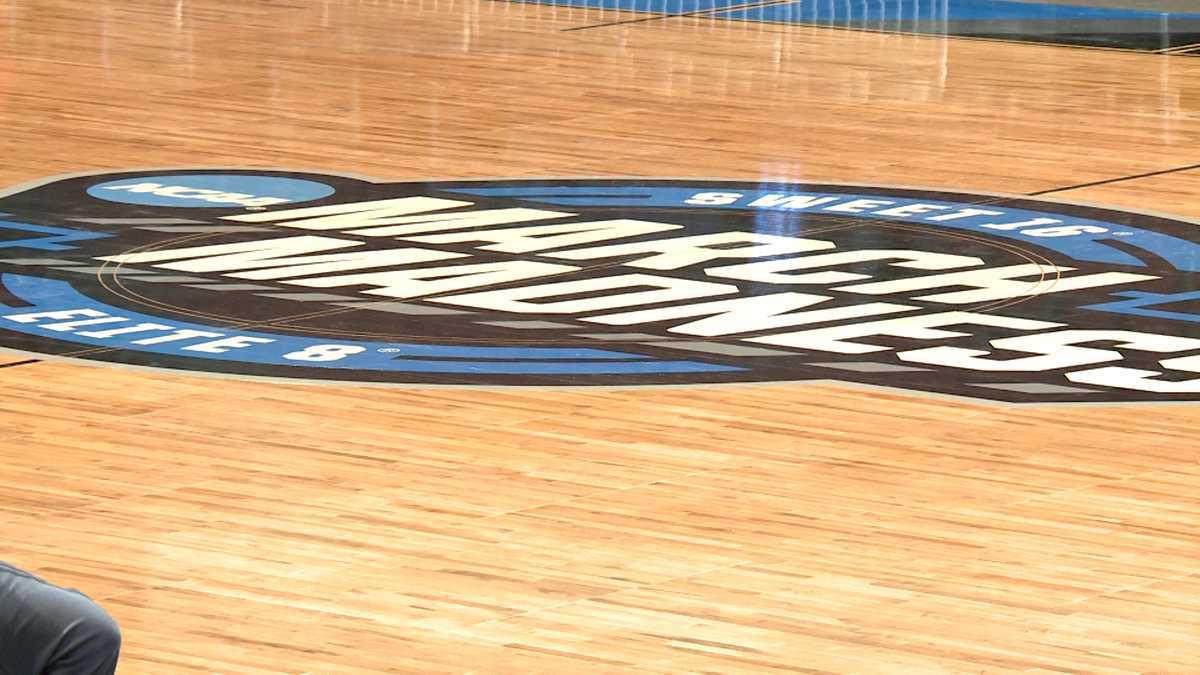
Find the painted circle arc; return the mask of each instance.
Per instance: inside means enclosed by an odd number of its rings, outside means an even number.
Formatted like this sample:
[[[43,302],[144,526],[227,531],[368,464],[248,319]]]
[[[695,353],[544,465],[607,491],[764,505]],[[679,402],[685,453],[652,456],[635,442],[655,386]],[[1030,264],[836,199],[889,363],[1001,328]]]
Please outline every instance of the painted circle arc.
[[[877,186],[700,180],[588,179],[384,182],[334,175],[279,171],[179,169],[62,177],[14,188],[0,195],[0,347],[40,354],[185,371],[337,382],[478,386],[636,386],[832,380],[1007,402],[1143,402],[1200,400],[1200,251],[1196,224],[1181,219],[1043,200]]]

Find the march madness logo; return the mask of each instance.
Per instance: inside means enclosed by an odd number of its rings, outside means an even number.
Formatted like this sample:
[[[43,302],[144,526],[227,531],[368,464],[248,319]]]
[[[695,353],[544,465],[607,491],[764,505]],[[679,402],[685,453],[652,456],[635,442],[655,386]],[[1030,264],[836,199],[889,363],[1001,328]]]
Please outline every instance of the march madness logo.
[[[1013,402],[1171,401],[1200,399],[1200,255],[1195,224],[1155,216],[1034,200],[877,187],[685,180],[541,180],[379,184],[340,176],[258,171],[173,170],[70,177],[12,189],[0,201],[0,346],[27,352],[172,369],[315,380],[443,385],[657,385],[834,380]]]

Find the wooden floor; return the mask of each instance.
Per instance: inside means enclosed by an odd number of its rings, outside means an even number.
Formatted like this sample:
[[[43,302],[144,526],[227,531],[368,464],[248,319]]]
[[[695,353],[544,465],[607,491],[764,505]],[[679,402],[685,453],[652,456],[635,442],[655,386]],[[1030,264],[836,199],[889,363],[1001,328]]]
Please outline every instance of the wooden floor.
[[[1200,407],[1016,407],[826,385],[586,390],[382,389],[231,381],[50,360],[0,370],[0,532],[3,559],[90,593],[118,619],[126,636],[121,673],[813,673],[1200,673]],[[52,174],[152,166],[264,166],[406,178],[622,175],[860,182],[1027,194],[1200,163],[1200,58],[676,18],[562,32],[635,15],[467,0],[192,1],[8,0],[0,5],[0,184],[9,185]],[[1200,217],[1200,169],[1054,193],[1059,198]]]

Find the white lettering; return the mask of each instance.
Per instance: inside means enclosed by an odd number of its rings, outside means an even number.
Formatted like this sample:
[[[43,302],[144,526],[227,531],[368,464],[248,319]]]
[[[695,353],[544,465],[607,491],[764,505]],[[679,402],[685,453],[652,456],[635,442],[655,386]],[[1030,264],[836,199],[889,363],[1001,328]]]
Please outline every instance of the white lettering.
[[[1158,352],[1175,352],[1200,348],[1200,340],[1120,330],[1064,330],[1054,332],[997,339],[990,342],[995,349],[1030,353],[1038,356],[1001,360],[980,358],[991,354],[985,351],[943,346],[897,353],[899,358],[906,361],[982,371],[1006,371],[1037,372],[1121,360],[1121,354],[1112,350],[1073,346],[1078,344],[1101,341],[1115,341],[1118,348]]]
[[[1035,218],[1029,220],[1004,224],[991,223],[979,225],[980,227],[997,230],[1005,231],[1009,231],[1032,226],[1058,224],[1064,222],[1060,220],[1048,218]]]
[[[977,290],[952,292],[921,296],[917,299],[949,304],[968,304],[1033,295],[1042,295],[1102,286],[1123,284],[1154,279],[1158,277],[1117,272],[1089,274],[1063,278],[1060,273],[1076,268],[1037,264],[1022,264],[1011,266],[916,277],[840,287],[835,290],[875,295],[907,292],[915,290],[961,286],[973,287]],[[1020,281],[1016,279],[1039,274],[1038,280]]]
[[[837,201],[840,197],[805,195],[768,194],[758,198],[748,205],[756,207],[796,209],[802,209]]]
[[[577,214],[522,208],[501,209],[390,218],[377,221],[375,225],[382,224],[385,220],[393,224],[386,226],[374,226],[363,229],[346,230],[348,233],[374,237],[401,236],[429,232],[437,232],[487,227],[495,225],[565,218]],[[288,227],[295,226],[291,223],[286,223]]]
[[[224,353],[232,349],[239,349],[251,346],[255,344],[262,344],[274,342],[274,339],[263,338],[247,336],[232,336],[226,338],[184,347],[183,346],[182,350],[217,354]]]
[[[682,225],[646,221],[619,219],[611,220],[474,231],[413,237],[404,239],[421,243],[440,244],[472,242],[493,242],[492,245],[478,247],[484,250],[511,253],[527,253],[614,239],[626,238],[663,231],[681,229]]]
[[[870,278],[870,275],[844,272],[827,272],[791,275],[780,273],[785,271],[856,263],[888,259],[905,260],[889,264],[900,267],[929,270],[950,269],[984,264],[981,259],[973,257],[908,250],[860,250],[747,263],[706,269],[706,275],[775,284],[783,283],[792,284],[832,284]],[[834,248],[831,242],[828,247]]]
[[[152,330],[171,330],[171,327],[165,325],[150,323],[141,323],[131,326],[100,331],[87,331],[79,332],[78,335],[91,338],[102,339],[113,337],[119,335],[141,332]]]
[[[473,202],[422,197],[408,197],[393,199],[347,203],[254,213],[223,217],[225,220],[254,223],[292,221],[285,226],[305,229],[324,230],[366,226],[374,222],[380,225],[390,224],[389,217],[473,205]]]
[[[346,357],[364,352],[366,348],[361,346],[333,344],[318,344],[309,346],[302,350],[290,352],[283,355],[284,359],[311,362],[326,362],[342,360]]]
[[[39,326],[44,329],[61,332],[70,332],[79,327],[86,326],[121,322],[125,322],[130,319],[119,317],[109,317],[45,324]]]
[[[940,210],[946,210],[952,207],[940,205],[918,203],[914,204],[904,205],[884,210],[874,212],[875,215],[906,218]]]
[[[104,312],[91,309],[74,309],[57,311],[14,314],[4,316],[5,319],[19,323],[35,323],[42,319],[63,320],[82,316],[87,317],[102,317],[109,316]]]
[[[711,317],[669,329],[670,332],[706,336],[719,336],[813,323],[850,319],[920,309],[916,307],[883,303],[872,303],[804,312],[791,311],[830,300],[830,297],[789,292],[688,305],[681,305],[587,318],[583,321],[613,325],[625,325],[699,316]]]
[[[1024,235],[1038,237],[1049,237],[1074,236],[1085,233],[1094,234],[1099,234],[1106,233],[1108,230],[1104,227],[1084,225],[1067,225],[1065,226],[1024,230],[1020,233]]]
[[[366,268],[391,266],[469,257],[464,254],[413,248],[353,252],[311,256],[297,256],[302,253],[360,246],[360,242],[327,237],[305,235],[276,239],[108,256],[97,259],[122,263],[142,263],[184,259],[186,261],[154,265],[162,268],[193,272],[221,272],[231,277],[262,280],[321,274],[328,274]],[[255,270],[260,271],[233,273],[229,270]]]
[[[824,241],[746,232],[731,231],[713,234],[679,237],[542,254],[552,257],[574,260],[583,260],[652,253],[659,254],[623,263],[628,266],[661,270],[671,270],[723,258],[751,258],[825,249],[833,246],[828,242]],[[731,244],[746,243],[750,245],[727,248]]]
[[[702,297],[735,294],[738,290],[736,286],[642,274],[622,275],[490,291],[431,299],[434,302],[517,313],[540,313],[555,314],[592,312],[627,306],[665,302],[673,302]],[[656,289],[550,302],[532,302],[532,300],[575,295],[591,294],[640,287]]]
[[[147,182],[104,187],[105,190],[112,190],[125,191],[136,193],[151,193],[157,196],[170,197],[178,199],[194,199],[219,204],[232,203],[247,207],[258,206],[267,206],[291,202],[289,199],[270,197],[256,197],[250,194],[236,193],[228,193],[217,190],[179,186],[166,186],[159,183]]]
[[[180,186],[171,186],[162,188],[152,191],[155,195],[177,197],[186,199],[191,198],[206,198],[212,195],[219,195],[224,194],[217,190],[191,188]],[[235,195],[238,197],[251,197],[251,195]]]
[[[860,213],[872,210],[895,203],[894,201],[886,200],[864,199],[857,199],[837,205],[826,207],[822,210],[829,212]]]
[[[142,182],[144,183],[129,184],[112,186],[108,186],[103,189],[107,190],[126,191],[136,193],[152,193],[165,187],[161,184],[152,182]]]
[[[1077,383],[1169,394],[1200,393],[1200,378],[1180,381],[1171,381],[1150,379],[1164,374],[1154,371],[1111,366],[1066,374],[1067,379]],[[1160,365],[1170,369],[1200,374],[1200,355],[1161,360]]]
[[[576,271],[579,267],[530,261],[509,261],[503,262],[388,271],[287,281],[286,283],[309,287],[325,288],[364,285],[378,287],[361,291],[365,294],[399,298],[407,298],[542,277]]]
[[[1034,330],[1059,327],[1063,324],[976,313],[956,311],[877,321],[751,338],[746,341],[805,349],[848,354],[858,354],[888,350],[893,348],[846,341],[852,338],[890,336],[918,340],[929,340],[964,336],[969,334],[936,329],[943,327],[963,324],[999,327],[1017,330]]]
[[[135,341],[131,344],[142,345],[152,345],[200,337],[204,338],[211,337],[216,338],[223,337],[222,333],[189,329],[178,329],[169,334]]]
[[[740,193],[707,192],[695,194],[684,202],[687,204],[713,206],[733,204],[744,195]]]
[[[992,210],[973,208],[964,208],[953,212],[936,216],[931,216],[925,220],[932,222],[941,222],[983,215],[989,215],[993,216],[1004,215],[1004,212]]]
[[[224,219],[240,222],[273,222],[285,227],[315,230],[344,230],[351,234],[376,237],[389,236],[402,236],[430,232],[477,228],[488,226],[569,217],[577,214],[524,208],[514,208],[435,214],[427,212],[474,205],[470,202],[424,197],[407,197],[395,199],[351,203],[230,216]]]

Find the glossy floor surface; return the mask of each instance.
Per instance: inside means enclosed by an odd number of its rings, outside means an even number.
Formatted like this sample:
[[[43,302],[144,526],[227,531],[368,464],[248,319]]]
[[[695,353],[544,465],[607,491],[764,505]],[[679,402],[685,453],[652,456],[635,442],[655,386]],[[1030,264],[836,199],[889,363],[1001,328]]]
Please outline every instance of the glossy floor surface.
[[[0,558],[91,594],[119,620],[126,638],[121,673],[763,673],[1200,672],[1200,472],[1195,405],[1017,407],[826,384],[635,389],[394,389],[250,382],[4,354],[0,406]],[[0,181],[9,185],[57,174],[159,166],[283,167],[403,179],[618,175],[885,184],[1056,198],[1200,219],[1200,60],[1189,57],[730,21],[464,0],[298,2],[9,0],[0,5]]]

